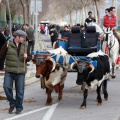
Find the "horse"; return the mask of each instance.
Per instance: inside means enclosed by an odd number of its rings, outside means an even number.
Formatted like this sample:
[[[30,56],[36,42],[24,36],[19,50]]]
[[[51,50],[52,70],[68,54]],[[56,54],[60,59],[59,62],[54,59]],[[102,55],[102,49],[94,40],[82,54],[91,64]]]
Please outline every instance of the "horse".
[[[109,56],[111,65],[110,63],[110,65],[112,72],[112,76],[111,74],[112,78],[115,78],[116,77],[115,72],[116,66],[116,62],[119,55],[119,43],[116,37],[114,36],[113,31],[109,26],[108,28],[104,28],[104,42],[108,43],[106,45],[106,49],[103,50],[105,50],[105,54],[106,52]]]
[[[102,46],[101,48],[104,53],[108,54],[110,62],[111,76],[113,78],[117,77],[116,76],[115,73],[116,65],[116,61],[119,55],[119,43],[117,39],[114,35],[112,29],[108,28],[103,28],[103,29],[96,23],[92,22],[86,25],[89,26],[95,26],[96,28],[96,32],[99,32],[99,35],[102,36],[103,36]]]

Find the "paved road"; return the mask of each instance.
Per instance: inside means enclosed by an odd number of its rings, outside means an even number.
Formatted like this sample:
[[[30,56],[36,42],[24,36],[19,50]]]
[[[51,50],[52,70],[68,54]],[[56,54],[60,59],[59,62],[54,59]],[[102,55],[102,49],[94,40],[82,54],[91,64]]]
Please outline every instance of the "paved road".
[[[75,82],[76,78],[76,73],[68,73],[67,80],[66,78],[65,86],[64,90],[63,97],[62,101],[58,102],[57,99],[57,93],[53,92],[52,97],[53,95],[53,105],[49,107],[45,105],[46,97],[45,90],[41,90],[39,82],[33,84],[29,86],[26,86],[25,92],[24,105],[24,109],[23,113],[19,116],[19,115],[12,114],[9,115],[7,110],[8,108],[8,102],[5,100],[1,100],[0,103],[1,108],[0,109],[0,118],[1,120],[5,119],[10,120],[16,119],[14,120],[34,120],[32,119],[37,120],[119,120],[120,116],[120,86],[119,73],[120,71],[117,71],[117,78],[108,82],[108,87],[109,99],[108,101],[104,101],[103,99],[103,105],[101,106],[97,106],[96,97],[96,93],[93,89],[93,91],[89,91],[89,93],[87,101],[87,108],[85,109],[79,109],[81,102],[82,104],[82,98],[83,100],[82,94],[80,91],[80,86],[77,86]]]
[[[80,106],[82,102],[83,97],[81,92],[80,91],[80,86],[77,86],[76,83],[77,74],[75,72],[73,73],[69,72],[67,76],[67,78],[65,82],[65,86],[63,94],[63,100],[59,102],[57,99],[57,93],[53,92],[52,97],[53,95],[53,105],[49,106],[45,106],[46,98],[45,90],[41,89],[39,81],[26,87],[25,90],[25,96],[23,105],[24,107],[23,113],[19,115],[12,114],[8,114],[8,102],[5,100],[1,100],[0,103],[0,120],[48,120],[120,120],[120,78],[120,70],[117,70],[116,73],[117,76],[116,79],[111,79],[108,83],[108,89],[109,97],[108,101],[103,101],[103,105],[101,106],[97,106],[96,98],[96,94],[95,90],[90,90],[89,93],[87,101],[87,108],[85,109],[79,109]],[[46,36],[42,36],[43,39],[47,38]],[[5,93],[1,94],[4,95],[4,94]],[[103,94],[102,97],[103,99]]]

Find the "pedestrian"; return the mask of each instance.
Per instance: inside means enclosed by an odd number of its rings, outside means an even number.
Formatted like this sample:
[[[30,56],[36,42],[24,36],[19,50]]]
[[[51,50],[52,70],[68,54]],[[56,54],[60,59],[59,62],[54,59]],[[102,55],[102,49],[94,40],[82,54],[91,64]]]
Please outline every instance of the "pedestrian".
[[[0,52],[0,59],[5,58],[6,62],[5,71],[4,81],[3,86],[7,99],[9,102],[10,107],[8,111],[11,115],[13,112],[15,107],[16,109],[16,114],[20,114],[22,112],[23,108],[23,101],[24,93],[25,79],[25,75],[27,71],[26,66],[27,65],[23,63],[25,59],[25,63],[31,60],[32,56],[27,53],[27,48],[26,50],[27,45],[26,44],[25,39],[27,35],[24,31],[20,30],[17,30],[14,34],[14,39],[10,41],[5,43],[2,48]],[[15,82],[15,86],[16,96],[14,99],[13,94],[13,82]]]
[[[10,29],[7,23],[5,27],[4,33],[6,40],[9,40],[10,38]]]
[[[38,24],[38,29],[37,27],[39,33],[40,31],[40,24]]]
[[[96,20],[93,16],[92,18],[92,12],[90,10],[88,13],[88,18],[86,18],[85,23],[96,22]]]
[[[1,27],[0,30],[0,51],[2,47],[6,41],[6,39],[4,35],[4,31]],[[3,60],[0,60],[0,71],[4,71],[4,63],[5,59],[1,59]]]
[[[14,34],[14,33],[17,29],[15,23],[12,28],[12,34]]]
[[[53,47],[53,44],[56,40],[57,42],[58,35],[54,25],[52,25],[49,33],[51,37],[51,42]]]
[[[48,24],[46,24],[45,29],[45,35],[48,35]]]
[[[28,42],[28,50],[30,54],[33,50],[34,51],[35,38],[34,37],[34,30],[32,26],[32,25],[29,27],[28,28],[26,31],[27,35],[27,38],[26,38]]]
[[[64,30],[62,30],[60,31],[61,35],[61,38],[68,38],[70,33],[70,29],[69,31],[68,26],[64,26]]]
[[[43,35],[45,33],[45,29],[44,24],[41,24],[40,27],[40,31]]]

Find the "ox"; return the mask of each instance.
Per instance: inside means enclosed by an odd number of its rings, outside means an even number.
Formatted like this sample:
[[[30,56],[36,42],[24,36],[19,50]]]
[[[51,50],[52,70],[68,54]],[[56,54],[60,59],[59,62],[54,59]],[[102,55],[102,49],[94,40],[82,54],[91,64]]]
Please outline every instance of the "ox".
[[[42,60],[44,61],[38,60],[40,59],[36,57],[36,59],[35,57],[36,61],[33,62],[36,64],[36,76],[37,78],[41,78],[42,84],[41,83],[42,87],[42,88],[46,88],[47,98],[46,105],[51,105],[52,103],[52,98],[51,94],[56,85],[58,85],[59,89],[58,87],[58,100],[60,101],[62,98],[62,91],[64,87],[64,82],[66,78],[67,74],[67,67],[66,69],[56,65],[55,61],[51,58],[49,58],[45,59],[43,56]],[[37,63],[37,60],[41,61],[38,65]]]
[[[92,53],[87,56],[85,60],[79,60],[78,59],[77,64],[72,64],[71,69],[77,69],[78,73],[78,77],[76,83],[79,85],[83,85],[84,87],[83,94],[83,98],[84,96],[83,102],[80,108],[82,109],[86,108],[86,101],[88,94],[88,88],[92,88],[91,89],[96,86],[97,86],[97,97],[98,105],[101,105],[102,104],[102,100],[100,92],[101,90],[101,83],[103,83],[104,87],[104,99],[106,100],[108,99],[107,86],[107,81],[109,78],[110,69],[109,60],[108,56],[101,51],[97,51],[99,52]],[[93,65],[91,62],[87,62],[89,61],[90,58],[92,61],[96,61],[97,63],[97,65]]]
[[[62,49],[63,48],[59,48],[55,50],[49,50],[49,53],[54,53],[54,54],[52,57],[50,54],[42,55],[38,54],[34,55],[33,63],[36,64],[36,76],[37,78],[41,78],[41,86],[42,88],[46,88],[47,98],[46,105],[51,105],[52,103],[52,98],[51,94],[54,89],[55,87],[55,89],[58,93],[58,100],[60,101],[62,98],[62,93],[64,86],[64,82],[66,78],[68,69],[69,68],[63,65],[62,66],[53,59],[56,59],[57,61],[61,54],[62,55],[64,56],[67,52]],[[57,52],[58,51],[60,52]]]

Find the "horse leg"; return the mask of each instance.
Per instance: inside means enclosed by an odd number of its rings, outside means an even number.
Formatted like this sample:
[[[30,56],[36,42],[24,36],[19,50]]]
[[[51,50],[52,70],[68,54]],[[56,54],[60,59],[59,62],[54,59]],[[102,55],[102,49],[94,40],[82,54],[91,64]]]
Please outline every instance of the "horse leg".
[[[47,98],[46,105],[51,105],[52,103],[52,97],[51,96],[52,90],[48,88],[46,88]]]
[[[112,62],[112,73],[111,77],[114,78],[116,77],[115,72],[115,62]]]
[[[65,84],[60,85],[59,83],[59,90],[58,99],[59,101],[62,100],[63,91],[64,85]]]
[[[102,104],[101,91],[101,85],[99,86],[97,86],[97,91],[96,89],[97,95],[98,104],[96,105],[100,106]]]
[[[108,94],[107,89],[107,84],[108,80],[104,80],[103,83],[104,89],[103,94],[104,92],[104,98],[107,102],[108,98]]]
[[[85,89],[83,93],[83,98],[84,96],[83,101],[82,106],[81,104],[80,109],[85,109],[86,107],[86,101],[88,94],[88,89]]]

